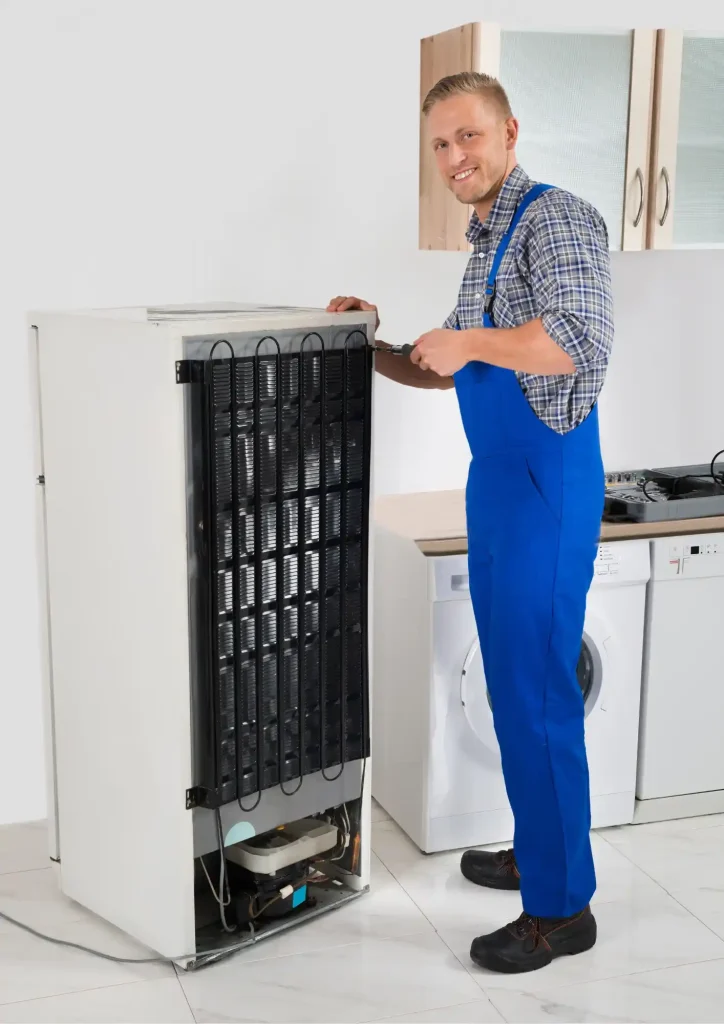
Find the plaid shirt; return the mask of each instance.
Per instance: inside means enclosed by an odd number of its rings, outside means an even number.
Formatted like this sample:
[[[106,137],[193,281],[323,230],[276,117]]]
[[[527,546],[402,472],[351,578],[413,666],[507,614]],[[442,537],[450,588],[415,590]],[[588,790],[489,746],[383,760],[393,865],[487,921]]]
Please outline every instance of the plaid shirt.
[[[601,215],[588,203],[560,189],[552,189],[533,202],[519,224],[499,268],[492,317],[496,327],[511,328],[540,317],[546,333],[572,358],[576,373],[562,376],[546,376],[515,373],[528,400],[540,420],[562,435],[583,421],[596,403],[603,384],[613,339],[613,318],[608,234]],[[484,223],[474,212],[466,235],[473,248],[458,296],[457,308],[448,317],[443,327],[478,328],[482,323],[484,290],[496,249],[508,227],[521,196],[534,184],[520,167],[516,167],[506,180]]]

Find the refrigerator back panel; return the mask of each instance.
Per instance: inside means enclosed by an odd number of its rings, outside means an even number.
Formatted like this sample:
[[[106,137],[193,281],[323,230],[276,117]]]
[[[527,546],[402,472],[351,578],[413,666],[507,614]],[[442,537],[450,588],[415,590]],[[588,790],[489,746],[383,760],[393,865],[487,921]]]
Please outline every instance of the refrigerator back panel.
[[[254,809],[264,791],[279,785],[288,796],[298,791],[307,775],[320,772],[333,781],[347,764],[368,756],[367,574],[371,388],[371,351],[359,330],[347,334],[265,337],[240,336],[194,343],[189,350],[204,355],[179,364],[179,380],[190,382],[192,558],[192,639],[195,650],[195,750],[196,784],[191,803],[213,808],[239,799],[243,811]]]

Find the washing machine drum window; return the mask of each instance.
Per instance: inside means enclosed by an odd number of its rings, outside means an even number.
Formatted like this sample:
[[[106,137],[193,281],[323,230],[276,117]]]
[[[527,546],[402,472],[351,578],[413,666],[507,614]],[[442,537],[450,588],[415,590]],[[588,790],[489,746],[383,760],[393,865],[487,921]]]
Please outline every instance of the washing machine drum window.
[[[593,655],[589,644],[586,638],[584,639],[577,667],[577,679],[582,692],[585,704],[587,704],[594,686],[595,676],[595,664]]]

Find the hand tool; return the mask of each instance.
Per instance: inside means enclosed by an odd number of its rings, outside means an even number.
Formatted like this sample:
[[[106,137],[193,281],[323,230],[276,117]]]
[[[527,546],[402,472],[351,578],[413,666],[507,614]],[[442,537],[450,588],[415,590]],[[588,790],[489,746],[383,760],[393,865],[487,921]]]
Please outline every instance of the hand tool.
[[[413,350],[414,346],[410,344],[405,344],[400,346],[388,346],[372,345],[373,351],[380,352],[386,352],[395,355],[409,356]]]

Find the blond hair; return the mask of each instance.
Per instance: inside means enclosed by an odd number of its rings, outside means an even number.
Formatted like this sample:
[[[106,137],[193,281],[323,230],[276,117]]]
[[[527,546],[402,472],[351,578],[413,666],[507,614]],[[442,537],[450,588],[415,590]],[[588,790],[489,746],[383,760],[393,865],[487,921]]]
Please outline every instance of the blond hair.
[[[427,94],[423,103],[422,110],[423,115],[427,116],[434,105],[438,102],[456,95],[478,95],[483,99],[493,101],[505,119],[512,117],[512,113],[508,97],[501,83],[494,77],[486,74],[468,71],[453,75],[447,76],[438,81]]]

